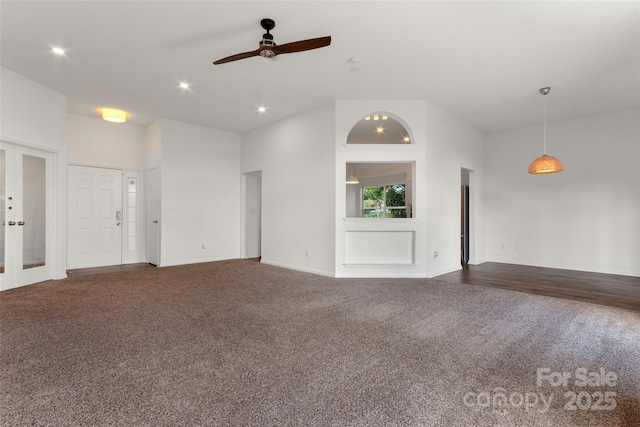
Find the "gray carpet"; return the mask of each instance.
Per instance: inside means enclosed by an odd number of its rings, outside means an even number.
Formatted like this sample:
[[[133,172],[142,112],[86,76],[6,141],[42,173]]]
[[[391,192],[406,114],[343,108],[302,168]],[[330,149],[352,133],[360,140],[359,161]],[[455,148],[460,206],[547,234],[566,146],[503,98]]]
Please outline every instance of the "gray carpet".
[[[0,294],[0,419],[3,426],[43,425],[154,426],[198,425],[323,426],[640,426],[640,312],[482,287],[422,279],[332,279],[243,260],[185,266],[78,277],[6,291]],[[576,384],[575,372],[584,367],[587,373],[605,371],[609,376],[590,386]],[[551,386],[547,378],[537,385],[537,369],[547,367],[552,381],[560,378],[554,372],[570,372],[566,385]]]

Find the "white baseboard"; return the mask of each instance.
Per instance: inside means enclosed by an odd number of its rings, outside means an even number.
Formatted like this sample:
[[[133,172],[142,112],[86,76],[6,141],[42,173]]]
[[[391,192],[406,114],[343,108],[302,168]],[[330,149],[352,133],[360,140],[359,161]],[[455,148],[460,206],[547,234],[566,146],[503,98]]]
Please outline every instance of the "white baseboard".
[[[274,262],[266,260],[263,258],[259,261],[262,263],[273,266],[283,268],[304,272],[319,275],[333,278],[336,276],[332,273],[311,269],[295,266]]]

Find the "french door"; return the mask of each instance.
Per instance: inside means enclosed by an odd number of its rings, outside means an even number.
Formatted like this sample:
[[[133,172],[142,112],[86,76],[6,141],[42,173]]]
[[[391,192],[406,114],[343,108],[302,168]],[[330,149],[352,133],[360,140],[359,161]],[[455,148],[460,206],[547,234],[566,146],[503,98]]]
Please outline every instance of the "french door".
[[[4,143],[0,148],[0,232],[0,291],[50,279],[52,254],[51,235],[53,227],[51,223],[52,195],[52,158],[50,153]]]

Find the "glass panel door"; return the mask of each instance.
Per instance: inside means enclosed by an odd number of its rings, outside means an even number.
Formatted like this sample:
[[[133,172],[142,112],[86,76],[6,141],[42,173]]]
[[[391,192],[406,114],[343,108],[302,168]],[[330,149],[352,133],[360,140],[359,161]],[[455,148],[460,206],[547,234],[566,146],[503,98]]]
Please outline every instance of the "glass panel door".
[[[46,163],[44,158],[23,154],[22,171],[22,220],[18,221],[18,226],[22,227],[23,252],[22,263],[23,270],[45,266],[46,262]]]
[[[1,277],[0,290],[3,290],[50,279],[50,234],[51,230],[50,215],[52,173],[50,164],[51,154],[5,143],[0,151],[0,200],[2,227],[0,250]]]

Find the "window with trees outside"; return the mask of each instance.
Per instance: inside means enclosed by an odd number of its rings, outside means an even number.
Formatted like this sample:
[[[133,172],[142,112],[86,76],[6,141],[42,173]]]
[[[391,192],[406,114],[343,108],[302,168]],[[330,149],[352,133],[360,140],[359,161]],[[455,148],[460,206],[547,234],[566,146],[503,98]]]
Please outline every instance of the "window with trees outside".
[[[413,209],[414,192],[413,177],[414,162],[347,162],[345,170],[346,196],[345,200],[346,218],[413,218],[414,214]]]
[[[407,218],[406,194],[406,185],[403,183],[378,186],[366,186],[362,187],[362,217],[367,218]]]

